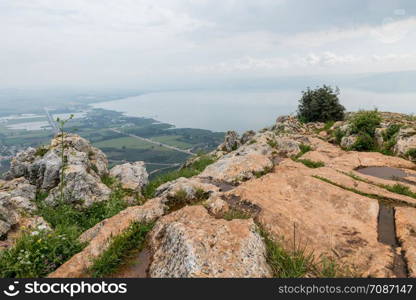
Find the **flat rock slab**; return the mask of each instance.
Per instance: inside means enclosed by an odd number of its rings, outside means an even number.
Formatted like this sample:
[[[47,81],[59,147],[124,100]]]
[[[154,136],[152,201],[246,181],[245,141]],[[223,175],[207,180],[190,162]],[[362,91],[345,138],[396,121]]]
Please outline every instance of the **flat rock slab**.
[[[259,179],[247,182],[227,194],[228,197],[239,198],[241,202],[253,204],[261,208],[260,212],[257,217],[258,221],[273,237],[281,241],[288,250],[292,249],[294,240],[296,244],[306,248],[314,253],[315,257],[324,256],[335,258],[340,264],[346,264],[359,275],[363,276],[386,277],[393,276],[389,267],[393,261],[392,251],[388,246],[378,242],[377,229],[377,222],[379,207],[377,200],[372,199],[358,195],[312,177],[307,169],[291,164],[287,166],[283,163],[274,172]]]
[[[256,226],[252,219],[228,221],[211,217],[203,206],[189,206],[161,218],[150,233],[149,238],[150,249],[153,254],[152,261],[149,270],[150,277],[164,278],[215,277],[227,278],[232,277],[245,277],[250,278],[271,277],[271,271],[266,262],[266,250],[262,239],[256,230]]]

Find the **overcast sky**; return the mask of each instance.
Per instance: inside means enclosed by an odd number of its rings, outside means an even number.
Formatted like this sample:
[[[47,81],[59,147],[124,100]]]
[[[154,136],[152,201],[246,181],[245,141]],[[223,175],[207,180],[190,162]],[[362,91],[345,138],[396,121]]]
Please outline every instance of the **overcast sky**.
[[[186,86],[189,82],[236,78],[247,78],[302,75],[343,74],[412,70],[416,70],[416,0],[407,0],[252,0],[0,0],[0,87],[58,86],[131,87],[163,87],[173,82]]]

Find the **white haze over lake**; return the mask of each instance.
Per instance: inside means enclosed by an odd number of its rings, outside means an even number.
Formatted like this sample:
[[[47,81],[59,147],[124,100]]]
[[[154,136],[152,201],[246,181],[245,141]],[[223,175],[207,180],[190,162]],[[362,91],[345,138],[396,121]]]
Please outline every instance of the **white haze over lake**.
[[[130,116],[154,118],[156,120],[172,124],[179,128],[199,128],[220,131],[235,130],[242,132],[252,129],[258,130],[273,124],[279,115],[295,113],[301,93],[297,91],[267,90],[233,91],[229,90],[223,91],[202,91],[182,91],[153,93],[112,101],[93,104],[93,108],[100,108],[122,112]],[[356,90],[343,90],[340,97],[341,101],[349,111],[377,108],[382,111],[393,111],[407,113],[416,112],[416,94],[392,94],[367,92]],[[414,111],[410,110],[414,106]]]

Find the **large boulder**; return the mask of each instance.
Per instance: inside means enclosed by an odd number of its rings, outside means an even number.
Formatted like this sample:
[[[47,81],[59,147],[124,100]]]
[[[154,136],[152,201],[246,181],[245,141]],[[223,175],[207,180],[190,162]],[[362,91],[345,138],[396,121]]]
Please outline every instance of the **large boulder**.
[[[280,133],[287,134],[304,134],[306,131],[305,127],[302,124],[296,117],[290,116],[281,116],[279,117],[278,117],[274,126],[273,129],[274,130]]]
[[[184,278],[197,277],[201,278],[212,277],[246,277],[251,278],[260,277],[271,277],[271,271],[266,261],[266,250],[262,239],[258,232],[252,219],[228,221],[214,218],[201,206],[189,206],[162,218],[157,222],[149,237],[150,250],[153,255],[149,271],[150,277],[167,278]]]
[[[132,163],[127,163],[120,165],[114,166],[110,171],[110,176],[114,177],[119,180],[121,184],[123,189],[128,189],[140,192],[144,186],[148,184],[148,174],[146,170],[144,162],[141,161]]]
[[[85,207],[89,207],[94,203],[108,200],[112,190],[102,183],[100,177],[93,173],[88,173],[86,169],[81,165],[70,165],[65,168],[64,173],[65,183],[62,188],[63,202],[77,204]],[[53,205],[57,200],[61,200],[61,184],[51,190],[45,201]]]
[[[0,236],[4,236],[16,225],[20,222],[25,215],[33,213],[36,209],[34,202],[36,195],[36,187],[32,185],[24,178],[20,178],[4,183],[0,188]]]
[[[29,148],[19,154],[12,160],[10,170],[7,175],[9,179],[23,176],[32,184],[41,190],[50,193],[47,201],[52,203],[58,195],[60,196],[62,161],[65,161],[64,175],[65,181],[63,189],[66,202],[83,203],[88,206],[97,201],[103,201],[107,200],[110,193],[110,189],[103,185],[100,178],[108,173],[108,162],[104,153],[100,150],[92,146],[86,139],[74,134],[64,134],[63,143],[64,152],[62,157],[62,136],[58,135],[52,140],[49,146],[45,146],[38,149]]]

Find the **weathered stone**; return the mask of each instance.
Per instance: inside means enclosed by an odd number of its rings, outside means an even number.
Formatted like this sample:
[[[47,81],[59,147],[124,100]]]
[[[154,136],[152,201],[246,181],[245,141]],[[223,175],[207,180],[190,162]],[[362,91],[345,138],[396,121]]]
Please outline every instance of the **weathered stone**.
[[[340,146],[345,149],[349,149],[357,142],[358,138],[358,136],[354,135],[350,135],[348,136],[344,136],[341,140]]]
[[[278,117],[274,126],[273,129],[274,130],[280,133],[297,134],[303,134],[307,131],[306,130],[298,120],[297,118],[290,116],[282,116]]]
[[[314,253],[316,257],[323,256],[335,258],[338,263],[348,265],[351,269],[364,276],[392,276],[389,267],[393,260],[392,253],[389,247],[378,242],[377,228],[378,208],[377,200],[371,199],[340,188],[312,177],[311,169],[287,160],[287,164],[283,163],[276,167],[273,173],[245,183],[226,194],[230,197],[236,197],[242,202],[257,206],[261,209],[257,219],[262,225],[275,239],[279,240],[287,249],[291,249],[294,242],[293,238],[295,235],[296,243]]]
[[[129,207],[118,214],[101,222],[81,235],[80,241],[90,243],[82,251],[74,256],[47,277],[54,278],[77,278],[87,276],[88,270],[99,256],[106,251],[111,244],[112,238],[113,238],[121,234],[131,226],[134,222],[152,222],[164,214],[165,207],[159,198],[155,198],[147,202],[142,206]]]
[[[223,215],[227,212],[229,211],[229,206],[227,202],[223,200],[219,194],[215,193],[206,201],[204,203],[205,208],[209,211],[210,214],[221,217]]]
[[[107,186],[103,184],[98,176],[88,173],[84,167],[80,165],[69,165],[65,170],[65,184],[63,188],[63,198],[65,202],[70,203],[80,204],[87,207],[92,205],[94,203],[108,200],[111,193],[111,191]],[[51,190],[49,196],[44,200],[48,203],[53,204],[60,198],[61,194],[60,186],[58,186]]]
[[[248,130],[250,131],[246,131],[242,136],[240,140],[241,144],[246,144],[248,142],[253,140],[253,138],[256,134],[256,132],[252,130]]]
[[[189,206],[162,218],[157,222],[149,237],[150,248],[153,255],[149,271],[150,277],[174,277],[179,278],[202,277],[271,277],[271,272],[265,260],[266,250],[261,237],[256,231],[256,227],[252,219],[227,221],[211,217],[202,206]]]
[[[148,174],[146,170],[144,162],[140,162],[128,163],[120,165],[113,167],[110,171],[110,176],[114,177],[119,180],[122,185],[123,189],[128,189],[140,192],[143,187],[148,184]]]
[[[261,173],[266,172],[273,167],[273,163],[271,159],[264,155],[253,152],[242,156],[224,156],[216,162],[208,166],[199,176],[205,178],[210,178],[217,181],[233,184],[239,183],[256,177],[256,173]]]
[[[219,146],[218,149],[218,150],[222,151],[229,152],[236,150],[241,144],[238,134],[234,131],[228,131],[225,136],[225,138],[224,143]]]
[[[397,142],[394,148],[394,151],[395,155],[402,156],[406,156],[409,150],[411,150],[416,149],[416,130],[413,128],[401,128],[398,134],[397,138]]]
[[[409,274],[409,276],[415,278],[416,276],[416,208],[408,207],[397,207],[395,210],[396,230],[397,236],[401,244],[402,251],[404,256],[407,263],[407,267]]]

